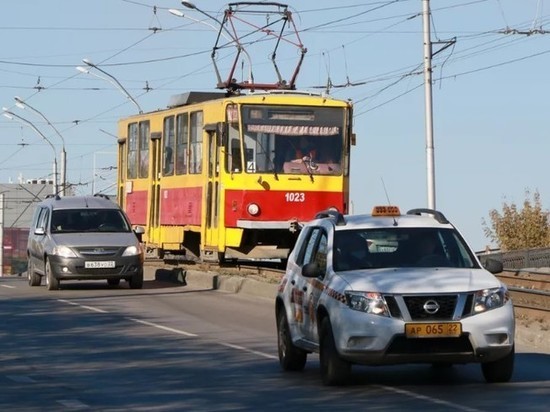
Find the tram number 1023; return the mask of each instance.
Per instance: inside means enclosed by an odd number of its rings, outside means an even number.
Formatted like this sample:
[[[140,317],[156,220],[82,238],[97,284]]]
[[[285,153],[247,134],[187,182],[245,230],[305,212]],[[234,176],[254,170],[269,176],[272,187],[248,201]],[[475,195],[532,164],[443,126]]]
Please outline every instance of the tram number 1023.
[[[286,202],[294,202],[292,203],[299,202],[305,202],[305,193],[303,192],[289,192],[285,193],[285,198]]]

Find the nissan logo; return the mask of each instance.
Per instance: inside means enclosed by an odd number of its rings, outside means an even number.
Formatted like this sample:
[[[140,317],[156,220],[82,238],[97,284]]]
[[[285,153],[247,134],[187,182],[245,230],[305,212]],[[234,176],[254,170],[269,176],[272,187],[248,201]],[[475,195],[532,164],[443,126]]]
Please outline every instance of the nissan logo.
[[[429,300],[424,303],[423,308],[425,312],[432,315],[438,312],[440,308],[440,306],[437,301],[433,300]]]

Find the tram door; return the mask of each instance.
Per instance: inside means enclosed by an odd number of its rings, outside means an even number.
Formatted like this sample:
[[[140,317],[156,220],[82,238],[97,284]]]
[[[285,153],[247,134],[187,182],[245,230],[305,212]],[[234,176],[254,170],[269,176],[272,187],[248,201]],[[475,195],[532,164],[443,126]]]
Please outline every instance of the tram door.
[[[149,193],[149,210],[148,227],[150,228],[149,233],[149,241],[153,243],[160,244],[159,216],[160,208],[160,184],[161,152],[162,132],[152,132],[150,139],[150,150],[149,154],[151,158],[150,182]]]
[[[219,204],[220,200],[219,153],[216,129],[216,125],[206,125],[205,130],[207,133],[208,151],[207,155],[208,163],[206,195],[206,228],[205,245],[212,247],[218,245],[219,231],[219,224],[218,226],[220,208]]]

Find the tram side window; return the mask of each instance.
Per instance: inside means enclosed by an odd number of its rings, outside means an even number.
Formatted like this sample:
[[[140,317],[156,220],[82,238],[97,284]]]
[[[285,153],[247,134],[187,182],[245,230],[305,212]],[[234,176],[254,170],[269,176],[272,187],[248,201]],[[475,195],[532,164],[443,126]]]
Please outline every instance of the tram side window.
[[[175,127],[174,116],[171,116],[164,119],[164,131],[163,135],[164,139],[163,156],[163,176],[169,176],[174,174],[174,154],[175,132]]]
[[[149,143],[150,131],[149,122],[148,121],[144,122],[140,122],[139,127],[139,178],[147,178],[149,169]]]
[[[203,112],[195,112],[191,114],[191,125],[190,130],[191,134],[190,153],[190,162],[189,160],[190,172],[192,174],[200,174],[202,171],[202,139],[203,117]]]
[[[132,123],[128,125],[128,149],[127,172],[127,179],[133,179],[137,178],[138,140],[138,123]]]
[[[189,134],[188,117],[188,113],[177,115],[176,126],[176,174],[178,175],[187,174],[188,154],[188,138]]]
[[[240,141],[239,136],[238,124],[232,124],[229,128],[229,135],[228,144],[227,157],[226,165],[228,169],[228,172],[238,173],[242,173],[242,157]]]

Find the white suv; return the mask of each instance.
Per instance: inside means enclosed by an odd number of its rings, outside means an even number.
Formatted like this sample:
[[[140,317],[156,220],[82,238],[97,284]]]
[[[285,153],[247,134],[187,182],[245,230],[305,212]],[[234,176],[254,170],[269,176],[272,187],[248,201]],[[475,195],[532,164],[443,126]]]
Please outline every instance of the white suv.
[[[413,209],[403,216],[396,206],[377,206],[371,215],[344,216],[334,210],[327,210],[305,225],[289,258],[286,273],[279,286],[276,302],[279,360],[285,371],[303,370],[309,352],[319,352],[322,381],[328,385],[347,383],[353,363],[368,365],[384,365],[404,363],[424,363],[449,366],[453,364],[480,363],[487,382],[509,382],[513,371],[515,322],[513,306],[507,288],[492,274],[502,272],[502,263],[488,259],[484,268],[457,230],[440,212],[429,209]]]

